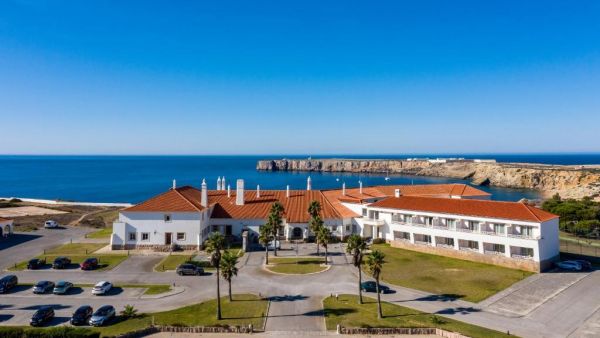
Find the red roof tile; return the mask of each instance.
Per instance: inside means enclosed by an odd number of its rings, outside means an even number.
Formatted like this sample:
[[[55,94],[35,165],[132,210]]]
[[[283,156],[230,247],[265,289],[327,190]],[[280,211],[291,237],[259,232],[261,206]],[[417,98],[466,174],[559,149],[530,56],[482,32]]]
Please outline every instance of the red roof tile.
[[[392,197],[370,204],[369,206],[390,209],[398,209],[416,211],[433,212],[469,216],[483,217],[534,222],[544,222],[558,217],[558,216],[532,206],[518,202],[507,202],[483,200],[462,199],[440,198],[408,196],[402,196],[398,198]]]
[[[125,209],[122,211],[133,212],[200,212],[203,208],[200,204],[200,191],[190,186],[185,186],[178,188],[169,190],[163,193],[149,199],[141,203]]]

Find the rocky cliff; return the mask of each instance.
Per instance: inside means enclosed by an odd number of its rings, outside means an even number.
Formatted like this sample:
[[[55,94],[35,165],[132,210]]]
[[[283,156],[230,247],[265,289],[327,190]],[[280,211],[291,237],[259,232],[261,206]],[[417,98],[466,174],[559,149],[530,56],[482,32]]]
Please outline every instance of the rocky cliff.
[[[461,161],[442,163],[434,163],[427,161],[415,161],[376,159],[372,160],[342,159],[320,159],[302,160],[296,159],[290,160],[266,160],[257,162],[257,170],[278,171],[306,171],[401,174],[424,176],[433,176],[466,179],[472,180],[473,184],[503,187],[535,189],[541,191],[546,198],[558,192],[563,198],[581,198],[589,196],[600,199],[600,169],[596,167],[564,166],[517,163],[478,163],[470,161]]]

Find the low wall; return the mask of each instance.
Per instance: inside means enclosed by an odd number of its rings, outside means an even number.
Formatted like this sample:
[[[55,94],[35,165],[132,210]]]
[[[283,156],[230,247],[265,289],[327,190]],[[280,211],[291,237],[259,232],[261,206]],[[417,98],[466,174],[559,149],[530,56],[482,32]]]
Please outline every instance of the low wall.
[[[131,338],[144,337],[148,335],[160,332],[179,333],[225,333],[248,334],[254,333],[252,325],[246,326],[217,326],[213,327],[203,326],[158,326],[154,325],[149,327],[117,336],[119,338]]]
[[[436,247],[425,245],[419,245],[404,241],[398,241],[394,240],[389,242],[392,247],[432,254],[455,258],[464,260],[502,266],[510,268],[534,272],[540,272],[541,268],[539,263],[534,261],[514,259],[498,255],[485,255],[477,252],[463,251],[440,247]]]
[[[160,245],[142,244],[144,245],[136,244],[130,244],[120,245],[116,244],[111,246],[111,250],[149,250],[157,252],[171,252],[173,248],[169,245]],[[194,251],[198,250],[198,245],[177,245],[178,250],[189,251]]]
[[[436,328],[348,328],[339,326],[337,330],[338,334],[361,335],[434,335],[442,337],[451,338],[470,338],[468,337],[456,332],[452,332]]]

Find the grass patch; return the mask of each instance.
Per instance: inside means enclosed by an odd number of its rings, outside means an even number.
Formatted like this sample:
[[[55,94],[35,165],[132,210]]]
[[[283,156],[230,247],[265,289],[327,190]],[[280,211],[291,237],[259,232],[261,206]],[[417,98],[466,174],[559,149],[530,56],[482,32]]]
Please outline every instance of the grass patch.
[[[418,311],[386,302],[382,302],[382,310],[384,318],[380,319],[377,318],[377,305],[376,300],[363,296],[364,304],[359,305],[357,296],[344,294],[339,296],[338,300],[334,297],[325,298],[323,302],[327,330],[335,330],[337,325],[339,324],[345,327],[403,327],[407,328],[424,327],[430,327],[440,328],[448,331],[457,332],[472,337],[487,337],[497,338],[509,336],[501,332],[477,326],[435,315]]]
[[[94,232],[90,233],[86,235],[86,238],[100,239],[105,238],[110,238],[110,237],[112,234],[112,227],[106,227]]]
[[[192,260],[195,255],[168,255],[155,266],[153,270],[160,272],[171,271],[175,270],[180,265],[186,263],[194,263]]]
[[[114,287],[127,288],[147,288],[143,295],[155,295],[165,293],[169,291],[171,291],[171,286],[167,284],[115,284]]]
[[[123,320],[109,326],[92,329],[100,332],[104,336],[113,336],[140,329],[150,326],[153,316],[155,324],[160,325],[201,326],[235,325],[246,326],[251,324],[256,328],[262,327],[266,314],[268,301],[251,294],[233,295],[233,302],[229,302],[227,297],[221,297],[222,312],[223,320],[216,320],[216,300],[211,300],[197,304],[173,310],[155,313],[143,314],[136,318]]]
[[[69,243],[45,251],[44,254],[47,255],[83,255],[90,254],[106,246],[108,243]]]
[[[109,270],[115,267],[121,263],[129,257],[126,255],[82,255],[60,254],[53,254],[51,255],[47,254],[34,257],[36,258],[45,259],[47,263],[46,264],[45,268],[51,268],[51,265],[55,258],[62,256],[66,256],[71,259],[71,266],[66,269],[77,269],[80,263],[84,261],[87,258],[93,257],[98,258],[99,262],[99,266],[95,271],[102,271]],[[7,270],[13,271],[17,271],[26,270],[27,266],[28,260],[16,264]]]
[[[386,263],[383,268],[381,276],[382,280],[388,283],[438,294],[448,294],[469,301],[478,302],[533,274],[534,273],[492,265],[406,250],[391,247],[387,244],[372,245],[372,249],[377,249],[386,254]]]
[[[326,267],[320,265],[323,263],[323,259],[319,258],[307,258],[303,257],[283,258],[278,258],[274,257],[269,259],[269,266],[266,266],[268,270],[279,273],[294,274],[303,274],[314,273],[322,271],[326,269]]]

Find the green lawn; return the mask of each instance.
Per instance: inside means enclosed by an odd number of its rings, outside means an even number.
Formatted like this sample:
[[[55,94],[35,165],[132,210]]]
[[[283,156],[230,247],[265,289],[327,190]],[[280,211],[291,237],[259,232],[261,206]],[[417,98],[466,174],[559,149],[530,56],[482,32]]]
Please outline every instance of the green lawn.
[[[268,270],[279,273],[294,274],[305,274],[318,272],[322,271],[326,269],[326,267],[321,265],[323,263],[323,259],[310,257],[310,258],[303,257],[283,258],[269,257],[269,264],[267,267]]]
[[[56,257],[62,256],[66,256],[71,259],[72,264],[71,268],[77,268],[76,265],[78,265],[82,262],[87,258],[92,257],[98,258],[99,262],[99,268],[93,271],[102,271],[109,270],[115,267],[128,258],[128,255],[111,255],[107,254],[99,255],[91,255],[93,254],[85,255],[57,254],[48,255],[41,255],[34,257],[36,258],[45,259],[48,267],[53,262]],[[14,271],[18,271],[25,270],[27,267],[28,260],[16,264],[16,265],[9,268],[8,270]]]
[[[90,233],[86,235],[86,238],[110,238],[110,237],[112,233],[112,227],[106,227],[94,232]]]
[[[155,271],[163,272],[167,271],[174,270],[180,265],[184,263],[191,262],[191,260],[195,255],[169,255],[159,262],[154,268]]]
[[[121,321],[109,326],[92,329],[99,331],[105,336],[112,336],[148,327],[152,322],[152,316],[156,325],[210,326],[225,325],[236,325],[245,326],[251,324],[256,328],[262,328],[263,323],[266,315],[268,301],[249,294],[233,295],[233,302],[229,302],[228,297],[221,297],[223,319],[219,321],[216,318],[216,300],[211,300],[197,304],[169,311],[145,314],[140,315],[140,317]],[[123,309],[116,309],[119,311]]]
[[[390,247],[388,244],[372,245],[372,248],[382,251],[386,256],[386,263],[383,268],[381,277],[384,282],[434,293],[452,295],[468,301],[478,302],[533,274],[534,273],[486,264],[473,262]]]
[[[358,297],[354,295],[350,295],[344,294],[339,296],[338,300],[334,297],[328,297],[323,302],[327,330],[335,330],[338,324],[347,327],[402,327],[406,328],[419,327],[440,328],[448,331],[457,332],[472,337],[510,337],[504,333],[477,326],[435,315],[411,309],[382,301],[382,310],[384,319],[377,319],[377,304],[375,299],[363,297],[364,304],[360,305],[357,303]]]
[[[70,243],[66,244],[47,250],[45,250],[44,254],[49,255],[84,255],[92,253],[108,245],[108,243]]]

